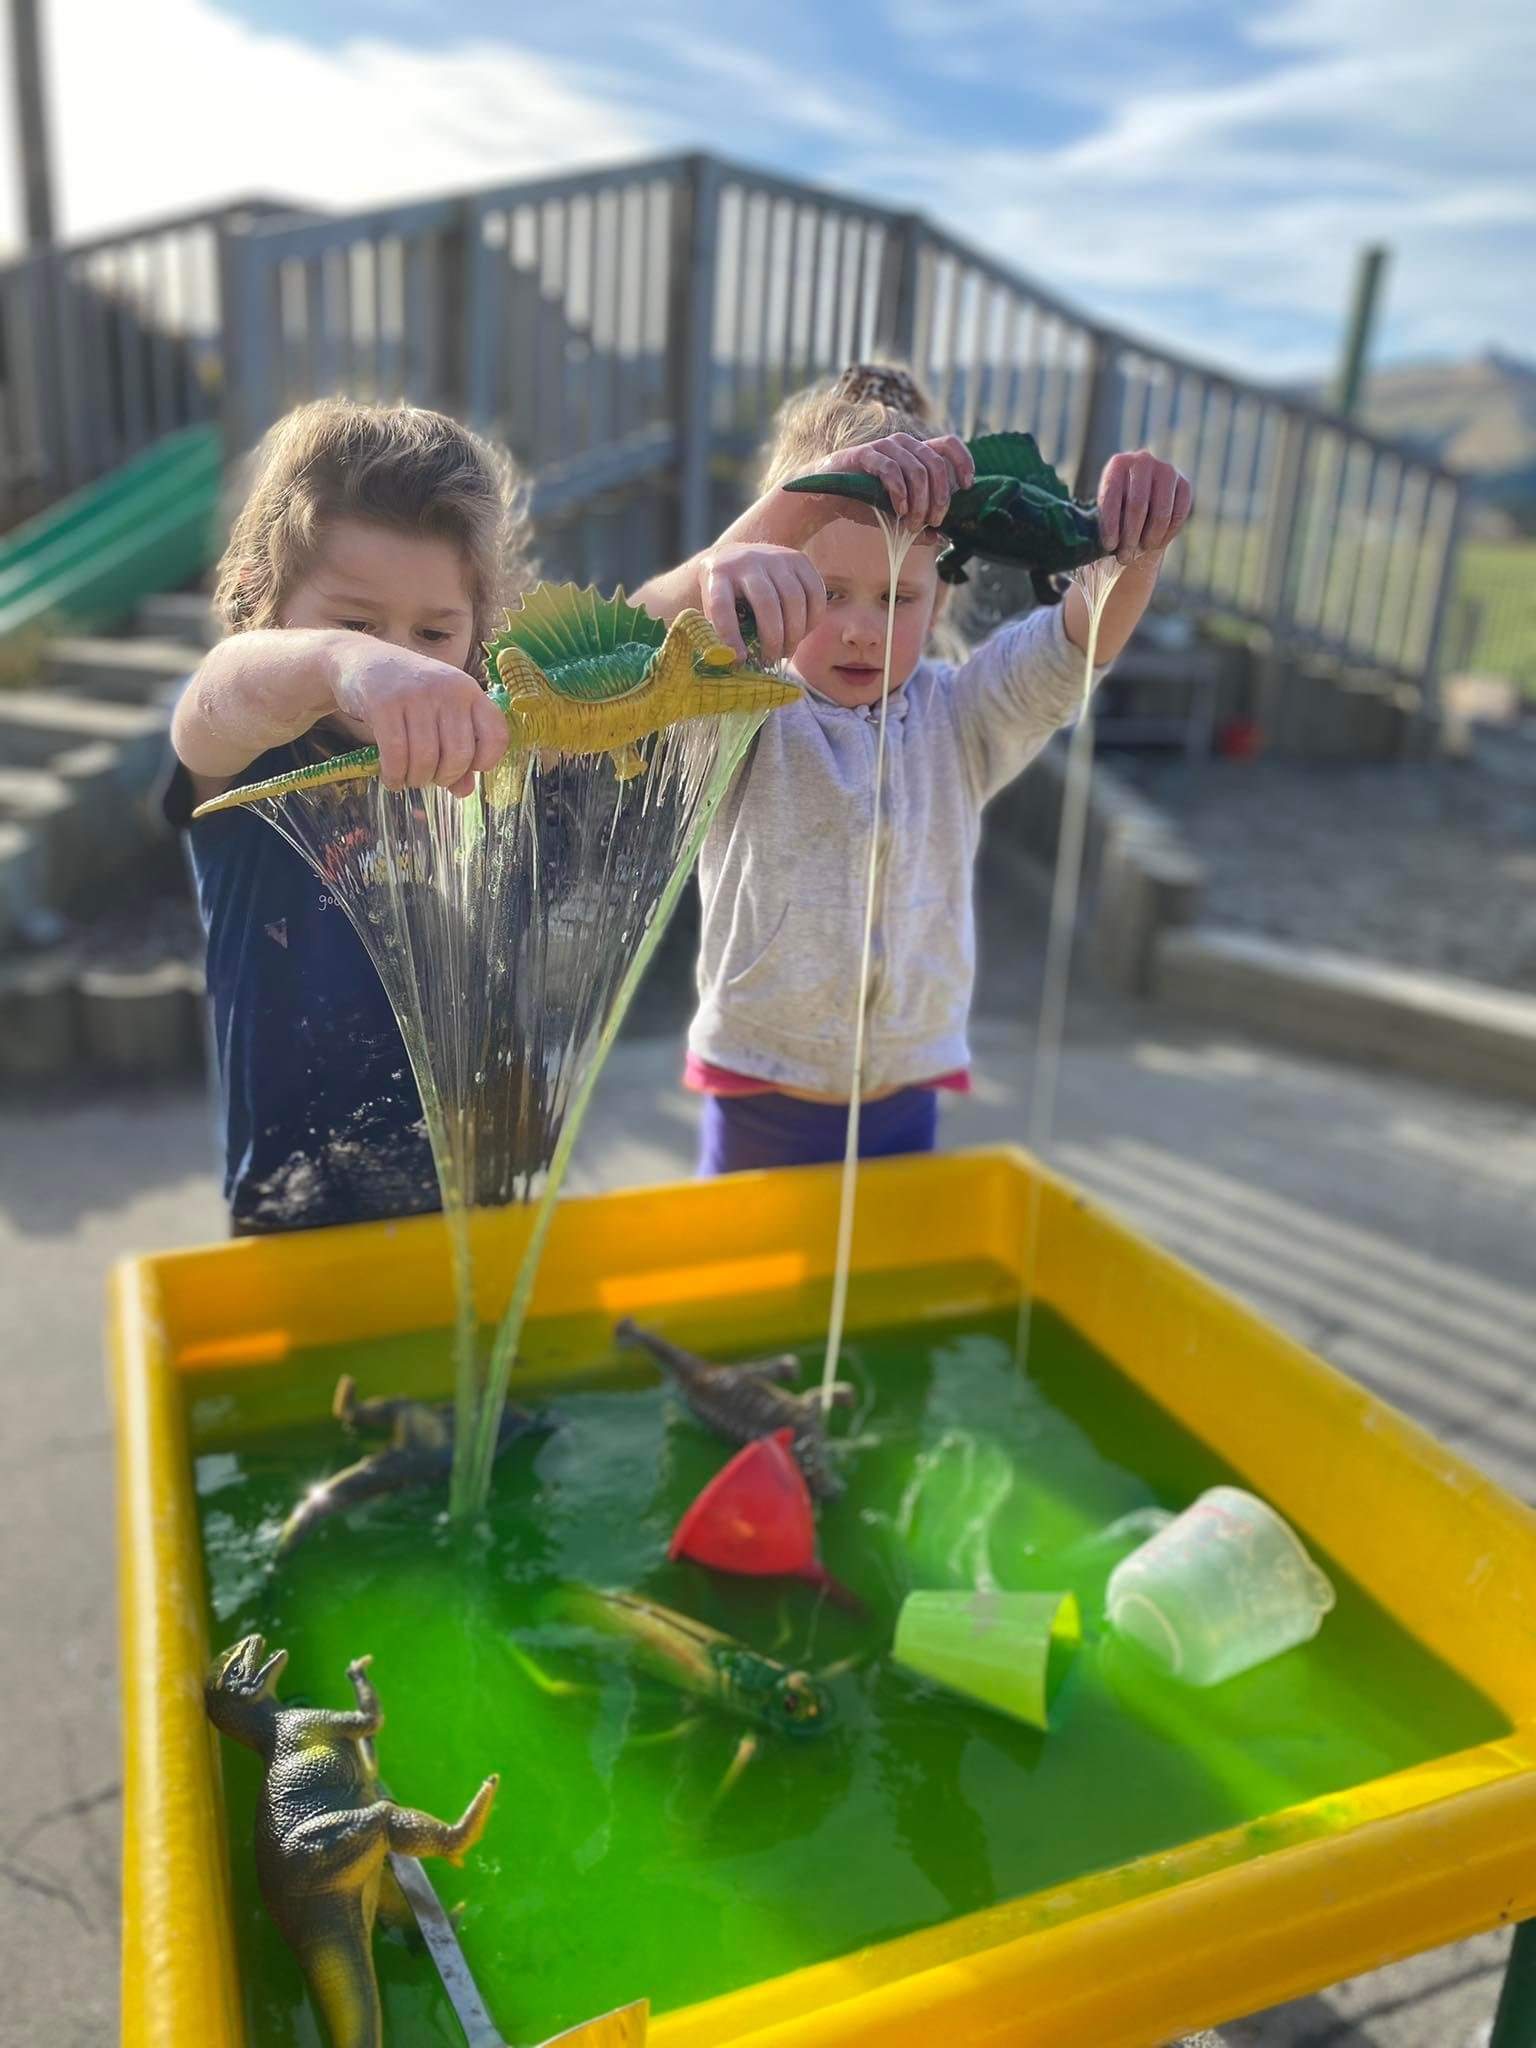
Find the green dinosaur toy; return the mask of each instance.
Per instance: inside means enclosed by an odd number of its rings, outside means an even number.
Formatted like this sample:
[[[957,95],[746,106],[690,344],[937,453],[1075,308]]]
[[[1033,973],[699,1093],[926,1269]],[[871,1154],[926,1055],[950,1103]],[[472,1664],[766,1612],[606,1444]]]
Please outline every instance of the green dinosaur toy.
[[[627,601],[622,586],[610,600],[574,585],[539,584],[507,618],[506,630],[486,647],[492,671],[504,687],[506,712],[514,727],[514,744],[493,780],[520,784],[527,771],[526,749],[543,748],[572,753],[608,752],[620,780],[645,772],[636,741],[665,726],[692,718],[772,709],[799,697],[797,685],[740,663],[700,611],[684,609],[668,627]],[[492,790],[493,800],[506,800],[506,791]]]
[[[280,1649],[267,1656],[264,1638],[253,1633],[217,1657],[204,1685],[205,1710],[220,1732],[259,1753],[265,1767],[255,1821],[255,1855],[262,1900],[297,1957],[335,2048],[381,2048],[382,2020],[371,1943],[377,1913],[410,1925],[410,1910],[386,1864],[386,1855],[441,1856],[458,1864],[484,1831],[499,1779],[487,1777],[457,1823],[446,1823],[382,1796],[370,1744],[383,1719],[364,1656],[347,1667],[358,1704],[354,1712],[283,1706],[274,1693],[288,1654]]]
[[[486,780],[486,797],[497,805],[518,801],[536,752],[608,753],[621,781],[645,772],[637,741],[681,720],[774,709],[799,697],[798,686],[741,661],[697,610],[683,610],[669,627],[627,600],[622,588],[605,600],[589,587],[540,583],[507,618],[506,629],[487,645],[492,699],[505,714],[511,729],[507,754]],[[196,817],[294,791],[373,777],[379,773],[378,750],[369,746],[222,793],[197,808]]]
[[[975,466],[974,484],[953,495],[939,530],[950,543],[938,562],[938,575],[949,584],[967,582],[965,564],[973,555],[1027,569],[1037,579],[1082,567],[1106,554],[1095,507],[1073,499],[1065,483],[1041,454],[1032,434],[1006,432],[980,436],[967,443]],[[785,490],[848,497],[894,516],[884,487],[877,477],[858,471],[813,474],[787,482]]]

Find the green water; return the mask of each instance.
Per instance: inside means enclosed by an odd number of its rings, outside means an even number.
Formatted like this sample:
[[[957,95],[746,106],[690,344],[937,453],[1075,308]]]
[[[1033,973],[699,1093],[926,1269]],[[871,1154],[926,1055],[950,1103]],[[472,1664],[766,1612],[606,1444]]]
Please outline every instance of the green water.
[[[366,1394],[446,1390],[443,1334],[308,1353],[284,1366],[199,1379],[190,1410],[215,1641],[258,1629],[291,1652],[284,1697],[348,1706],[347,1660],[368,1651],[386,1715],[380,1764],[398,1797],[451,1819],[492,1768],[502,1784],[488,1833],[464,1870],[429,1865],[446,1901],[465,1900],[465,1951],[509,2041],[522,2046],[643,1993],[661,2012],[1204,1835],[1498,1735],[1506,1726],[1491,1705],[1419,1649],[1325,1557],[1340,1603],[1314,1644],[1206,1694],[1164,1682],[1103,1637],[1098,1618],[1107,1570],[1126,1549],[1091,1540],[1118,1517],[1153,1504],[1174,1507],[1231,1473],[1057,1320],[1036,1313],[1030,1376],[1014,1371],[1012,1307],[872,1330],[865,1301],[845,1350],[861,1405],[834,1428],[854,1439],[847,1498],[821,1513],[824,1556],[872,1609],[865,1623],[821,1606],[809,1588],[722,1579],[664,1559],[674,1520],[725,1455],[660,1384],[600,1353],[593,1325],[530,1328],[533,1386],[543,1357],[597,1356],[591,1378],[554,1396],[560,1429],[502,1459],[486,1522],[468,1532],[447,1524],[443,1500],[399,1498],[327,1524],[287,1561],[268,1566],[272,1536],[299,1489],[357,1455],[332,1424],[294,1421],[350,1369]],[[639,1589],[794,1663],[877,1653],[834,1684],[838,1726],[817,1742],[771,1744],[718,1809],[710,1805],[742,1729],[719,1714],[679,1742],[643,1744],[681,1718],[677,1697],[629,1667],[622,1647],[600,1661],[533,1625],[539,1590],[566,1578]],[[1083,1602],[1087,1640],[1061,1682],[1048,1737],[969,1706],[897,1673],[882,1657],[903,1591],[962,1577],[979,1562],[1007,1588],[1072,1588]],[[253,2043],[322,2043],[297,1968],[259,1906],[249,1856],[256,1759],[222,1744],[249,2027]],[[461,2041],[425,1955],[384,1931],[376,1942],[389,2038],[414,2044]],[[805,1303],[788,1300],[749,1334],[781,1344],[796,1331],[810,1382],[821,1346]],[[508,1648],[513,1636],[552,1673],[594,1681],[591,1694],[556,1701],[532,1687]],[[901,1534],[902,1501],[919,1471],[928,1481]]]

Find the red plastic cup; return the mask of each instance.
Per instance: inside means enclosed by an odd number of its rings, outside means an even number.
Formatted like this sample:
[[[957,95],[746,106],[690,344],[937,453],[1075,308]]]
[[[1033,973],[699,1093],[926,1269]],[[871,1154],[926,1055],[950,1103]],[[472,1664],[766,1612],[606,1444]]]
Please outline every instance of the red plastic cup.
[[[743,1447],[698,1495],[677,1525],[667,1554],[673,1561],[684,1557],[718,1570],[745,1576],[792,1577],[805,1581],[851,1611],[862,1612],[862,1603],[827,1572],[818,1555],[813,1500],[792,1450],[793,1432],[787,1427]]]

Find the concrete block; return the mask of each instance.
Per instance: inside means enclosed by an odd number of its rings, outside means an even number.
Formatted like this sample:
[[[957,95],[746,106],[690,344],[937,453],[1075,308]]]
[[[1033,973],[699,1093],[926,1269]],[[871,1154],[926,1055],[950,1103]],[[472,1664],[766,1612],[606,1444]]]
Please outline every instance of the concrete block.
[[[1094,910],[1092,940],[1097,968],[1106,985],[1128,994],[1143,995],[1151,988],[1154,949],[1161,932],[1195,922],[1207,883],[1204,865],[1192,851],[1161,829],[1140,825],[1114,835],[1104,853]]]
[[[47,671],[50,684],[71,694],[128,704],[148,703],[162,687],[190,675],[198,665],[205,650],[201,646],[156,640],[79,637],[54,640],[47,649]]]
[[[159,594],[141,601],[135,620],[135,631],[144,638],[207,650],[222,634],[214,615],[209,595],[202,592],[173,592]]]
[[[200,1063],[203,1043],[199,1006],[200,976],[181,962],[165,962],[150,968],[131,969],[100,967],[82,968],[78,980],[82,1057],[94,1069],[110,1076],[167,1077],[195,1070]]]
[[[1263,1037],[1508,1098],[1536,1102],[1536,998],[1474,983],[1212,927],[1163,932],[1154,940],[1151,991],[1172,1008]]]
[[[36,840],[41,855],[45,901],[54,904],[62,902],[77,879],[81,861],[76,840],[74,802],[65,784],[48,769],[0,767],[0,821],[23,825]]]
[[[47,876],[43,849],[36,835],[21,823],[0,821],[0,953],[16,943],[30,920],[47,908]]]
[[[0,764],[22,767],[46,768],[60,753],[89,743],[108,743],[117,751],[120,784],[136,795],[150,790],[161,771],[168,742],[168,712],[162,707],[69,697],[48,689],[0,693]]]
[[[22,1084],[62,1078],[77,1068],[80,1052],[79,998],[75,980],[77,966],[73,953],[63,952],[31,959],[25,958],[0,966],[0,1080]]]
[[[49,771],[64,785],[74,808],[69,836],[69,872],[77,878],[83,869],[100,871],[105,863],[116,880],[150,835],[152,816],[140,793],[125,786],[119,749],[103,741],[76,746],[56,756]]]

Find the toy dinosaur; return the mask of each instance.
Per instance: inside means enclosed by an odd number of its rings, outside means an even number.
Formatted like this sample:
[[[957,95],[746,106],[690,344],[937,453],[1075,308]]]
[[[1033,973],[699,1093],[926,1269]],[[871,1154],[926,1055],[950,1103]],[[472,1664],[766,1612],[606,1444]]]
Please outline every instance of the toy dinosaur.
[[[974,555],[1029,570],[1036,581],[1038,595],[1042,578],[1088,565],[1106,554],[1095,506],[1076,501],[1029,433],[1009,432],[979,436],[967,443],[975,466],[974,484],[954,494],[938,530],[950,544],[937,563],[940,577],[951,584],[968,581],[965,564]],[[883,483],[865,472],[847,471],[814,474],[787,482],[785,490],[848,497],[894,516]]]
[[[669,626],[628,602],[622,587],[609,599],[578,585],[540,583],[507,618],[506,628],[486,648],[492,681],[488,696],[505,713],[511,729],[507,754],[484,782],[488,802],[507,805],[519,800],[536,752],[608,753],[620,780],[645,772],[637,741],[684,719],[768,711],[798,698],[799,686],[741,661],[699,611],[683,610]],[[378,776],[378,748],[369,746],[222,793],[197,808],[196,817],[292,792]]]
[[[350,1434],[388,1434],[389,1444],[339,1471],[309,1490],[288,1516],[278,1538],[275,1555],[286,1555],[320,1522],[383,1495],[446,1483],[452,1468],[455,1430],[452,1404],[432,1405],[406,1399],[359,1399],[350,1374],[338,1380],[332,1412]],[[547,1432],[552,1426],[548,1419],[506,1403],[500,1417],[496,1456],[523,1435]]]
[[[364,1656],[347,1666],[357,1702],[354,1712],[281,1705],[274,1692],[288,1653],[267,1653],[263,1636],[252,1634],[218,1656],[204,1685],[205,1710],[220,1732],[256,1751],[265,1766],[255,1819],[255,1854],[260,1891],[267,1909],[297,1956],[334,2048],[380,2048],[382,2021],[371,1943],[376,1915],[409,1920],[409,1909],[385,1858],[390,1854],[442,1856],[458,1864],[483,1833],[499,1780],[488,1776],[457,1823],[444,1822],[383,1797],[370,1745],[383,1720]]]
[[[792,1432],[794,1454],[816,1499],[831,1502],[845,1491],[828,1456],[823,1407],[819,1390],[803,1394],[786,1391],[785,1383],[798,1377],[800,1366],[793,1354],[735,1365],[717,1365],[679,1348],[625,1319],[616,1326],[615,1337],[622,1347],[644,1349],[673,1378],[687,1406],[701,1423],[728,1442],[746,1444],[785,1428]],[[852,1405],[856,1391],[841,1381],[834,1386],[833,1400],[839,1406]]]
[[[542,1618],[564,1626],[577,1626],[630,1646],[639,1668],[691,1698],[754,1724],[754,1728],[801,1739],[826,1733],[836,1722],[832,1697],[820,1679],[784,1664],[678,1611],[632,1593],[568,1584],[555,1588],[541,1603]],[[580,1683],[550,1677],[514,1644],[513,1651],[534,1684],[553,1698],[587,1691]],[[723,1797],[759,1750],[758,1734],[744,1735],[715,1798]],[[668,1735],[639,1738],[653,1742],[691,1731],[697,1722],[690,1716]]]
[[[491,801],[509,801],[519,794],[527,772],[527,750],[543,748],[572,753],[608,752],[620,780],[645,772],[636,741],[666,726],[693,718],[773,709],[800,696],[797,685],[741,663],[700,611],[684,609],[668,628],[626,599],[622,586],[610,600],[573,585],[539,584],[507,618],[506,630],[486,647],[491,668],[503,687],[507,714],[514,727],[514,745],[492,779]]]

